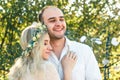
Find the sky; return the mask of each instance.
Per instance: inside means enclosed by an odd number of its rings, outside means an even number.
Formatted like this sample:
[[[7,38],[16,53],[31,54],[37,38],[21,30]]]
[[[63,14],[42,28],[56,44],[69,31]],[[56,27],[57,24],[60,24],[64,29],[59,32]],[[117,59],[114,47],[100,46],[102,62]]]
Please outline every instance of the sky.
[[[114,5],[114,9],[116,7],[120,9],[120,0],[114,0],[117,2],[115,6]],[[114,17],[114,16],[111,11],[110,11],[108,7],[105,9],[109,12],[106,13],[108,14],[112,17]],[[74,0],[69,0],[69,3],[71,4],[76,1]],[[112,0],[107,0],[111,3],[114,1]],[[118,15],[120,16],[120,11],[119,9]],[[87,0],[86,3],[87,3],[91,0]],[[77,0],[80,1],[82,0]]]

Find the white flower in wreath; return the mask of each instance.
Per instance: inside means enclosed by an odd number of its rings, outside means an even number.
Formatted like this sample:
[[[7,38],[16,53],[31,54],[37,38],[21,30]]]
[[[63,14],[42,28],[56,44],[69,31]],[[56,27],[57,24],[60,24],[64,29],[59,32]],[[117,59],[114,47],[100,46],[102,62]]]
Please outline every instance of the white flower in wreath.
[[[40,39],[40,34],[39,33],[36,35],[38,39],[39,37]]]
[[[33,37],[32,40],[35,41],[36,41],[36,37]]]
[[[29,43],[27,47],[32,47],[31,43],[30,45]]]

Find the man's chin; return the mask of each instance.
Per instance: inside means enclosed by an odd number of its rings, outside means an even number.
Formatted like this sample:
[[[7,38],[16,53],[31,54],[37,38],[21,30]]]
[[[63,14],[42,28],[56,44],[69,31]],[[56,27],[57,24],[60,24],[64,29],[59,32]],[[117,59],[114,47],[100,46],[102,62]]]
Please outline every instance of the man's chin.
[[[56,36],[56,39],[60,39],[64,38],[64,35],[60,35]]]
[[[64,35],[61,35],[57,34],[56,35],[52,36],[54,35],[50,36],[51,39],[56,39],[56,40],[64,38]]]

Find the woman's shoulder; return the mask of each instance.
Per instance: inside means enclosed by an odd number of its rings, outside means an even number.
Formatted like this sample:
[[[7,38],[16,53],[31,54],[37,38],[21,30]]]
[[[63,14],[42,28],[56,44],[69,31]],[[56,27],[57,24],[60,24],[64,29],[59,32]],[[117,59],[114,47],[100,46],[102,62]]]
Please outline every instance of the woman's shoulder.
[[[45,64],[46,67],[49,68],[47,67],[51,68],[55,68],[54,64],[52,62],[48,61],[46,61]]]

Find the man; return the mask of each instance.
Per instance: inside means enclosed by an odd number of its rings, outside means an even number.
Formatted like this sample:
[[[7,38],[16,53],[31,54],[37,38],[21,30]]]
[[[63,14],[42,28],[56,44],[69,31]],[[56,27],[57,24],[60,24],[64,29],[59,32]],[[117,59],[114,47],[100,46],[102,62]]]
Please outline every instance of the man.
[[[47,27],[49,35],[50,35],[50,43],[53,49],[52,54],[49,60],[54,63],[54,64],[56,67],[61,78],[61,80],[63,80],[64,75],[66,74],[70,75],[69,74],[69,70],[68,73],[67,72],[63,72],[63,70],[61,62],[62,58],[66,55],[68,51],[72,51],[73,52],[77,55],[78,59],[75,65],[73,71],[72,69],[72,74],[70,74],[72,78],[71,80],[101,80],[101,76],[97,61],[96,60],[94,55],[93,52],[90,47],[84,44],[73,41],[71,41],[64,35],[66,30],[66,24],[63,13],[60,9],[54,6],[49,6],[45,7],[40,13],[39,16],[39,21],[43,23]]]

